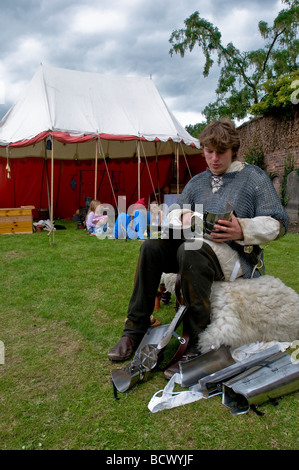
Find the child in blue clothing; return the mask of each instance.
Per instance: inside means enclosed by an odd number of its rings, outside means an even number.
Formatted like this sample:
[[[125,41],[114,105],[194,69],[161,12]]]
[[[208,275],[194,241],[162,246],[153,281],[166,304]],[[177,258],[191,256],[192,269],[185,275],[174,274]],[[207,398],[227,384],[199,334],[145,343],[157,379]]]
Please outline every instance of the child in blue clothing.
[[[118,217],[115,223],[113,230],[113,237],[117,239],[122,238],[134,239],[145,240],[146,233],[147,229],[147,218],[146,213],[145,202],[144,197],[135,203],[131,214],[121,213]]]

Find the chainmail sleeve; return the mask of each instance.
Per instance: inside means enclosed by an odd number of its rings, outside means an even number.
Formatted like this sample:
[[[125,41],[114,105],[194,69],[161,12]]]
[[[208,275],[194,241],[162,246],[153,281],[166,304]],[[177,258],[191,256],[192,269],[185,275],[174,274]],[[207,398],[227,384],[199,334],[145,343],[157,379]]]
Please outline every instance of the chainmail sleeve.
[[[249,164],[245,164],[241,171],[228,172],[221,176],[221,186],[218,191],[213,192],[212,183],[212,174],[209,169],[193,177],[186,186],[178,200],[177,205],[183,209],[186,206],[192,210],[196,210],[196,204],[202,204],[203,210],[213,213],[224,213],[228,202],[232,207],[237,218],[252,219],[256,217],[271,217],[280,222],[284,229],[281,234],[286,233],[288,226],[288,216],[282,205],[275,189],[268,175],[260,168]],[[244,277],[249,277],[252,269],[252,264],[249,256],[245,253],[243,247],[232,241],[227,243],[235,250],[239,253],[241,263],[244,275]]]
[[[248,179],[248,183],[251,187],[253,198],[251,203],[252,207],[247,209],[252,217],[263,216],[270,216],[280,222],[287,233],[289,218],[281,203],[277,193],[268,175],[261,169],[254,166],[248,165],[251,175]],[[249,200],[246,205],[250,205]]]

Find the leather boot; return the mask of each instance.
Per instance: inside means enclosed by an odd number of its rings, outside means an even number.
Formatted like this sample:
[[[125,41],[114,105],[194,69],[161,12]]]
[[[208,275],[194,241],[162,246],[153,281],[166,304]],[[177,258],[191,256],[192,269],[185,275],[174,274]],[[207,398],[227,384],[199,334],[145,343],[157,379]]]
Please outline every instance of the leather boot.
[[[131,338],[127,336],[122,336],[122,337],[118,343],[112,348],[108,354],[108,359],[112,361],[118,361],[120,362],[129,359],[136,350],[138,346],[138,342]]]

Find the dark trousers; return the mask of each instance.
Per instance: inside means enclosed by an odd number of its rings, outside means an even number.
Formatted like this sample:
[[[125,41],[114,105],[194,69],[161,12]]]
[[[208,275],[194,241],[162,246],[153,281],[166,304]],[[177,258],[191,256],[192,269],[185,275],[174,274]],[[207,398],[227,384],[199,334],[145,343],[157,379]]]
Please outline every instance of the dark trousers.
[[[129,304],[127,318],[123,334],[140,342],[150,325],[150,317],[154,309],[155,299],[162,273],[180,273],[181,279],[181,288],[185,304],[188,308],[184,316],[184,330],[190,334],[190,344],[197,342],[198,334],[210,323],[210,294],[213,281],[223,279],[223,274],[217,258],[210,246],[203,242],[201,249],[186,249],[187,242],[180,240],[149,239],[142,244],[136,272],[134,287]]]

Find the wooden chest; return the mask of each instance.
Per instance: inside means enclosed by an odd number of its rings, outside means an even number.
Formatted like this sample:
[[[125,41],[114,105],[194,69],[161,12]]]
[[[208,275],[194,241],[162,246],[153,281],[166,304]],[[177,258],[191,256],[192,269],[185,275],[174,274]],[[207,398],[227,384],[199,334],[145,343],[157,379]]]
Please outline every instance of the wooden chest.
[[[34,206],[23,206],[19,208],[0,208],[0,234],[23,233],[33,233],[33,224],[32,209],[34,209]]]

